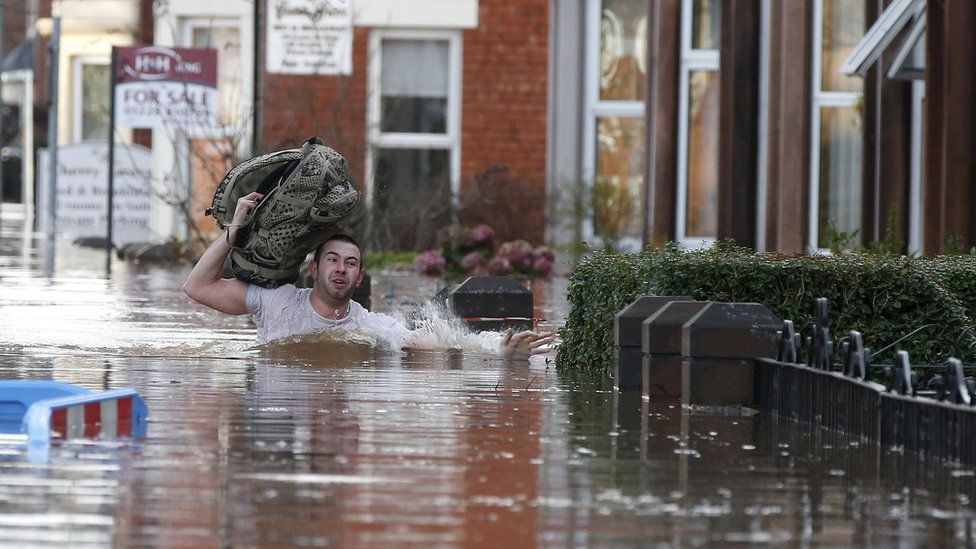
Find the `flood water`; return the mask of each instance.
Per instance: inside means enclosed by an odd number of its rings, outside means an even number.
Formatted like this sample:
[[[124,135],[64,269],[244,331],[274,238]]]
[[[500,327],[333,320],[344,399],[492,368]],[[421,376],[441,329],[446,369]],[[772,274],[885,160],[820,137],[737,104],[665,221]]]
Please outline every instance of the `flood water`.
[[[0,238],[0,379],[56,379],[94,389],[135,387],[150,407],[148,437],[134,441],[85,441],[56,444],[40,459],[18,444],[0,444],[0,546],[177,546],[181,547],[406,546],[687,546],[749,544],[825,546],[921,546],[972,545],[976,538],[975,471],[920,459],[764,415],[683,409],[672,402],[645,402],[631,394],[615,394],[607,380],[582,379],[555,370],[552,354],[521,363],[506,362],[477,347],[491,338],[461,341],[465,350],[399,354],[354,342],[319,339],[253,349],[254,329],[245,317],[228,317],[193,304],[178,290],[189,268],[115,262],[106,279],[104,253],[59,243],[51,276],[45,274],[45,245],[6,220]],[[433,295],[438,282],[403,273],[373,273],[373,309],[392,311],[398,302]],[[559,326],[565,317],[565,279],[557,278],[533,286],[544,325]],[[457,334],[443,334],[445,346],[453,345]]]

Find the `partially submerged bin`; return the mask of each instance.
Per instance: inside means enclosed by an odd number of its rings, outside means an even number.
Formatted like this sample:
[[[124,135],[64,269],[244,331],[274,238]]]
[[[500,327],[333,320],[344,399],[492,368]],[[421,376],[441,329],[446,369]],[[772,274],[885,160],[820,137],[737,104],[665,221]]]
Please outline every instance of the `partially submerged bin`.
[[[438,293],[435,299],[443,299],[448,309],[475,331],[500,331],[511,328],[515,330],[532,330],[533,324],[534,301],[532,292],[512,277],[502,276],[472,276],[455,287],[445,289]]]
[[[126,388],[103,391],[94,391],[70,384],[53,381],[0,380],[0,434],[11,436],[25,436],[30,445],[47,445],[50,441],[80,438],[108,438],[146,435],[148,410],[143,400],[133,389]]]
[[[641,372],[642,364],[642,324],[646,318],[656,313],[671,302],[692,300],[687,296],[661,296],[645,295],[639,297],[629,305],[614,315],[614,352],[615,356],[614,379],[614,385],[619,389],[640,388],[642,384]]]

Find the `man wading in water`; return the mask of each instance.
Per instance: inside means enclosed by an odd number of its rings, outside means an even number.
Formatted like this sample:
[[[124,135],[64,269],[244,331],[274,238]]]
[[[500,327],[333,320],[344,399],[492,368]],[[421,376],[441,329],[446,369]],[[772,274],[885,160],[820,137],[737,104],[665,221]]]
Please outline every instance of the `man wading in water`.
[[[263,196],[255,191],[238,200],[232,223],[227,226],[227,234],[216,239],[192,269],[183,286],[183,291],[196,302],[224,313],[236,315],[251,313],[257,327],[257,343],[261,344],[289,336],[333,330],[360,331],[386,341],[395,348],[421,348],[414,333],[396,319],[384,314],[370,312],[351,299],[355,288],[363,281],[362,254],[357,242],[347,235],[336,235],[318,248],[309,266],[314,286],[309,289],[299,289],[290,283],[271,290],[250,284],[235,278],[221,279],[224,263],[231,249],[237,229],[248,213],[254,210]],[[500,350],[505,356],[524,359],[548,351],[543,347],[554,340],[554,333],[526,331],[514,334],[508,330],[501,343]]]

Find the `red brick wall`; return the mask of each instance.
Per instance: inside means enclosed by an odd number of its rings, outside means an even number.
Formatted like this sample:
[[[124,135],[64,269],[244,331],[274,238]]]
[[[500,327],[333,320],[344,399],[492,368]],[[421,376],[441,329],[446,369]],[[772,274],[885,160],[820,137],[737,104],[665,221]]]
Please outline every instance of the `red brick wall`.
[[[548,0],[480,0],[478,27],[463,32],[461,147],[461,223],[472,225],[484,221],[495,227],[502,239],[525,238],[537,244],[544,239],[547,111]],[[296,146],[307,136],[317,135],[349,160],[353,179],[360,183],[365,172],[368,29],[355,28],[352,76],[296,76],[263,74],[261,149],[265,151]],[[503,176],[477,178],[485,184],[475,185],[476,176],[494,164],[508,167]]]
[[[346,76],[326,76],[263,74],[262,131],[260,148],[264,151],[300,146],[307,137],[318,136],[329,146],[341,153],[349,162],[352,180],[362,183],[365,161],[368,29],[356,28],[354,32],[353,61],[353,74]]]
[[[508,175],[500,178],[506,182],[493,197],[491,183],[479,193],[486,198],[462,210],[461,221],[467,223],[486,222],[496,227],[502,239],[521,237],[537,243],[544,239],[547,115],[548,27],[549,23],[548,0],[480,0],[479,5],[479,27],[464,31],[464,38],[461,176],[462,204],[468,201],[475,176],[490,166],[500,164],[509,168]]]
[[[27,28],[29,21],[29,12],[28,7],[25,3],[19,2],[3,2],[3,38],[2,51],[4,55],[8,54],[25,40]]]

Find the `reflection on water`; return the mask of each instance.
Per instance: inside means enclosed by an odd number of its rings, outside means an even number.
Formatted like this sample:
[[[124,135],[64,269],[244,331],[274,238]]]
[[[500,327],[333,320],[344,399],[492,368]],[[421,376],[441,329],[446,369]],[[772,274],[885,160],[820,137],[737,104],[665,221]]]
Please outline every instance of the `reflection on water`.
[[[355,341],[317,337],[253,349],[253,329],[245,317],[227,317],[191,304],[178,289],[187,269],[115,263],[111,279],[104,279],[102,253],[61,245],[52,278],[43,277],[40,246],[7,224],[0,245],[0,378],[56,379],[98,389],[134,386],[150,406],[149,435],[143,441],[71,442],[52,447],[46,464],[30,464],[21,446],[0,443],[0,543],[7,546],[27,544],[217,546],[505,545],[510,546],[725,545],[733,542],[818,545],[973,544],[975,472],[883,451],[876,446],[758,415],[683,409],[674,403],[642,401],[636,394],[614,394],[606,380],[580,379],[556,373],[543,356],[526,363],[510,363],[460,342],[465,351],[394,352]],[[395,298],[373,297],[376,309],[390,311],[398,300],[431,296],[438,283],[404,274],[378,273],[373,287],[384,290],[394,281]],[[565,279],[535,284],[539,314],[555,327],[565,315]]]

